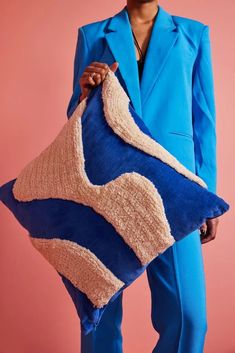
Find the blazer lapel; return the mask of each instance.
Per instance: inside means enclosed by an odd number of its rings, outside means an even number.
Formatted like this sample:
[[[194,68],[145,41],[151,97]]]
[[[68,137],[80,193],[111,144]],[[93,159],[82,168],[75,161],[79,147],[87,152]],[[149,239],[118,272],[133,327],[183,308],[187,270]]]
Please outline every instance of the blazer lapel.
[[[141,93],[141,98],[142,106],[144,105],[154,85],[159,77],[162,70],[166,62],[172,48],[179,34],[176,30],[177,28],[174,23],[171,15],[167,12],[160,6],[153,27],[146,54],[140,87]]]
[[[111,18],[106,29],[105,37],[108,45],[116,61],[119,61],[119,69],[127,88],[128,94],[135,110],[142,117],[142,107],[145,103],[150,93],[153,86],[158,78],[166,62],[168,56],[178,36],[177,28],[174,23],[171,15],[160,6],[158,6],[158,13],[153,26],[147,49],[141,82],[139,83],[138,67],[136,61],[135,46],[131,30],[131,26],[126,8],[126,5],[123,9]]]
[[[106,30],[105,36],[109,47],[115,59],[115,60],[119,62],[119,69],[127,88],[128,94],[135,110],[136,110],[137,114],[142,115],[140,89],[138,73],[138,68],[136,58],[134,43],[127,11],[126,11],[125,7],[118,13],[112,17]]]

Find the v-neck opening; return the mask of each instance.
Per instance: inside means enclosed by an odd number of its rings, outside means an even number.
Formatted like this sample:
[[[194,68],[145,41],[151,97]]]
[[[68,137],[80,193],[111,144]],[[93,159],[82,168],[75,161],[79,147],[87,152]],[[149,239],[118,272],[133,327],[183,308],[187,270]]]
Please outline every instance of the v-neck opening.
[[[155,17],[151,30],[147,46],[144,55],[143,53],[144,60],[144,62],[149,48],[149,44],[152,36],[153,28],[157,19],[159,12],[160,9],[158,4],[158,10],[155,16]],[[124,7],[126,11],[128,19],[129,19],[129,22],[131,30],[132,30],[132,28],[129,16],[127,9],[127,5],[124,6]],[[135,48],[134,38],[133,34],[132,32],[132,37],[134,45]],[[138,61],[136,57],[136,60],[138,63],[139,59]]]

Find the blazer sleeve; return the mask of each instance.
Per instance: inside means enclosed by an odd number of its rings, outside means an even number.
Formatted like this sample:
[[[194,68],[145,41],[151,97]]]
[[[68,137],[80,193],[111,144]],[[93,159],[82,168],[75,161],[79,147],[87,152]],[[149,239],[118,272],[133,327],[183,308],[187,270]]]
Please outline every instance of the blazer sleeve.
[[[208,26],[204,24],[196,59],[194,64],[193,75],[192,100],[193,128],[194,141],[196,174],[206,182],[208,186],[208,190],[216,193],[217,181],[217,160],[216,143],[217,145],[216,136],[216,112],[214,92],[213,72],[212,63],[212,56],[210,40],[210,31]]]
[[[68,119],[70,118],[73,112],[76,108],[79,102],[79,98],[81,94],[81,91],[79,83],[79,79],[83,72],[86,66],[90,64],[89,56],[89,52],[87,42],[85,35],[84,30],[81,26],[78,30],[77,37],[77,41],[73,65],[73,91],[67,109],[67,115]]]

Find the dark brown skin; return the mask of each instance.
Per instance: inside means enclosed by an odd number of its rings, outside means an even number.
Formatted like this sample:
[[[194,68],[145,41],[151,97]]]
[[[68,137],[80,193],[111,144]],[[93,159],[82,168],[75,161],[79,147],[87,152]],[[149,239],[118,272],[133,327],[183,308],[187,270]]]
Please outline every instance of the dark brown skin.
[[[155,16],[158,10],[158,0],[127,0],[127,8],[130,19],[130,23],[143,53],[145,53],[151,34],[152,27],[154,22]],[[118,69],[118,62],[114,62],[113,64],[109,66],[105,63],[99,62],[92,62],[85,69],[83,73],[80,78],[79,83],[81,88],[81,92],[80,101],[84,99],[88,95],[92,88],[97,86],[104,80],[109,68],[114,72]],[[201,243],[203,244],[215,239],[219,222],[219,217],[207,219],[205,223],[199,228],[200,234]],[[136,59],[139,60],[139,55],[136,48]],[[89,75],[92,74],[92,77]]]
[[[203,244],[215,239],[219,222],[219,218],[217,217],[215,218],[213,218],[207,219],[205,223],[199,228],[200,232],[201,243]],[[204,231],[205,233],[205,234],[203,233]]]
[[[155,15],[157,14],[158,7],[158,1],[154,0],[127,0],[127,8],[130,18],[131,25],[140,46],[143,53],[145,53],[151,33],[152,26],[154,22]],[[100,84],[104,79],[108,71],[109,66],[105,63],[97,62],[93,62],[86,67],[79,81],[82,93],[80,97],[80,101],[88,95],[92,88]],[[110,68],[114,73],[118,67],[118,62],[114,62],[110,67]],[[136,48],[136,58],[139,59],[139,54]],[[94,73],[92,78],[89,74]]]
[[[110,66],[105,63],[97,62],[93,62],[88,66],[86,67],[84,71],[79,80],[79,83],[81,88],[81,92],[80,101],[82,101],[89,93],[92,89],[94,87],[95,87],[101,83],[104,79],[107,73],[109,68],[114,72],[115,72],[118,67],[118,63],[116,62],[115,62],[111,65]],[[91,73],[94,76],[90,76]]]

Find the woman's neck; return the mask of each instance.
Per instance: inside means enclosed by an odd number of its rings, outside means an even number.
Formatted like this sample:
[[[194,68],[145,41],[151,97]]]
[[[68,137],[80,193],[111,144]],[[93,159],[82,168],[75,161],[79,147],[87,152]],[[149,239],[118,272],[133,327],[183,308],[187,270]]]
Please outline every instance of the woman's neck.
[[[126,5],[127,9],[131,22],[132,23],[136,25],[141,24],[147,24],[153,21],[158,11],[158,0],[151,0],[147,1],[141,0],[127,0],[127,4]]]

